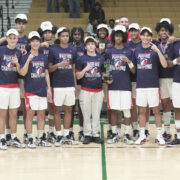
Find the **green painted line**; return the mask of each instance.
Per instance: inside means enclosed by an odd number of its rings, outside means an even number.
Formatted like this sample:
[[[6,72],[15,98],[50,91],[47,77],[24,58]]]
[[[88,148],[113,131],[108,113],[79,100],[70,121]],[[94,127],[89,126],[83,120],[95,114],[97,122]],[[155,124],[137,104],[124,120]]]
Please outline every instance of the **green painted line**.
[[[105,149],[105,145],[104,142],[101,146],[101,154],[102,158],[101,156],[102,160],[102,180],[107,180],[107,176],[106,165],[106,160]],[[101,138],[105,139],[104,138],[104,125],[102,122],[101,127]]]

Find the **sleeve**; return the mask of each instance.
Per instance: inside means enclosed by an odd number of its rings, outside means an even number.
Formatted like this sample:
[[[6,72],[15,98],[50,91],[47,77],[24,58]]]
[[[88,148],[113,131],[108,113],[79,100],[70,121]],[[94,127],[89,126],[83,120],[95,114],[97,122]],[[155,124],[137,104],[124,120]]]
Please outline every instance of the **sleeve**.
[[[79,72],[83,70],[84,69],[83,64],[82,57],[84,56],[82,56],[78,58],[76,64],[76,72]]]
[[[48,59],[48,63],[53,63],[54,65],[55,61],[54,55],[52,49],[49,49]]]

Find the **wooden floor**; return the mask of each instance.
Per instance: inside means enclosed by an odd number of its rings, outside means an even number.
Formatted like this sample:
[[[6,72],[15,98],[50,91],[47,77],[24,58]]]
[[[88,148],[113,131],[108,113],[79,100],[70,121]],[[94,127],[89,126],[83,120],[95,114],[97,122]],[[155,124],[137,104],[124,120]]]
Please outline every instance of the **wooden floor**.
[[[37,149],[20,149],[10,148],[6,151],[0,151],[0,180],[103,180],[156,180],[180,180],[180,148],[167,148],[166,146],[160,147],[154,143],[155,133],[155,126],[150,124],[150,142],[149,142],[142,146],[131,145],[126,145],[121,142],[112,145],[106,144],[101,146],[96,144],[84,145],[81,144],[72,146],[68,145],[64,145],[58,148],[53,147],[47,148],[38,147]],[[22,140],[23,130],[23,125],[18,125],[18,135]],[[101,127],[104,131],[104,135],[106,138],[107,125],[102,125]],[[74,125],[75,132],[78,131],[78,126]],[[34,131],[36,135],[36,127],[34,124]],[[174,126],[172,126],[172,130],[174,130]],[[77,132],[75,137],[77,138]]]

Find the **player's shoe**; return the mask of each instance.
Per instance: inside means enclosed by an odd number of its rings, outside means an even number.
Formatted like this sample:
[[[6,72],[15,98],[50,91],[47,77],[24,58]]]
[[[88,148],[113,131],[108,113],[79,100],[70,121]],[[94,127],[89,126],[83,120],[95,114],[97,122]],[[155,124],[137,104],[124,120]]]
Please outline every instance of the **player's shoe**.
[[[150,135],[149,130],[145,130],[146,141],[149,141],[150,137]]]
[[[172,135],[165,132],[163,133],[163,137],[165,141],[166,142],[170,142],[172,138]]]
[[[26,132],[23,136],[23,140],[24,144],[28,144],[28,136]]]
[[[56,140],[54,144],[57,148],[58,147],[62,145],[63,143],[63,141],[64,137],[62,136],[57,136]]]
[[[56,134],[55,136],[54,132],[50,132],[52,133],[47,132],[47,141],[54,144],[56,140]]]
[[[6,141],[7,140],[3,138],[1,139],[0,140],[0,149],[3,150],[7,150],[8,149]]]
[[[168,142],[168,147],[172,147],[180,145],[180,139],[174,138],[176,139],[172,140],[169,144]]]
[[[133,141],[136,141],[139,137],[139,130],[133,130],[133,136],[132,137]]]
[[[98,137],[92,137],[92,142],[96,143],[97,144],[103,144],[104,142],[104,140],[102,138]]]
[[[43,135],[41,138],[36,138],[36,145],[39,146],[47,147],[51,147],[51,144],[47,141],[46,136],[46,135],[44,132]]]
[[[78,134],[78,140],[81,142],[85,141],[84,140],[84,135],[83,131],[79,131]]]
[[[135,142],[136,145],[140,145],[145,144],[147,140],[146,141],[146,136],[140,136]]]
[[[68,135],[64,137],[63,142],[65,144],[73,145],[77,145],[79,143],[77,141],[73,140],[71,136],[69,135]]]
[[[6,134],[6,142],[7,146],[10,146],[11,144],[11,134]]]
[[[75,141],[74,132],[73,131],[69,131],[69,133],[70,139]]]
[[[123,137],[123,142],[127,144],[134,144],[134,143],[129,134],[125,134]]]
[[[157,144],[161,145],[165,145],[165,141],[162,135],[157,135],[155,141]]]
[[[22,143],[20,141],[16,136],[15,138],[11,140],[11,146],[18,148],[25,148],[25,145]]]
[[[109,144],[113,144],[119,141],[119,137],[118,134],[112,133],[111,137],[108,139],[107,140],[108,145]]]
[[[28,141],[27,147],[30,148],[36,148],[36,144],[34,143],[34,139],[33,138],[29,138]]]
[[[92,141],[92,137],[90,136],[85,136],[84,139],[83,144],[90,144]]]

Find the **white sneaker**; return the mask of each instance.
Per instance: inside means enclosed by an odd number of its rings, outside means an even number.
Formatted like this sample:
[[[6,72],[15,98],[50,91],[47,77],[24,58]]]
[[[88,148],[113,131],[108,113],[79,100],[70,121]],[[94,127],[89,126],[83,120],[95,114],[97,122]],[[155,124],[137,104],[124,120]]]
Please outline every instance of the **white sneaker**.
[[[13,146],[17,148],[25,148],[25,145],[22,143],[20,141],[16,136],[15,138],[11,140],[11,146]]]
[[[136,145],[141,145],[145,143],[147,141],[145,136],[140,136],[135,142]]]
[[[27,143],[28,148],[36,148],[36,146],[34,142],[33,138],[29,138],[28,141],[28,145]]]
[[[121,135],[121,128],[117,127],[117,131],[119,139],[120,139]]]
[[[123,138],[123,142],[127,144],[134,144],[134,143],[129,134],[125,134]]]
[[[39,146],[47,147],[51,147],[51,144],[47,141],[46,136],[46,135],[44,132],[43,135],[41,138],[36,138],[36,145]]]
[[[119,137],[118,134],[115,134],[113,133],[110,138],[107,139],[107,143],[109,144],[113,144],[119,141]]]
[[[7,141],[3,138],[1,139],[0,140],[0,149],[3,150],[7,150],[8,148],[6,142]]]
[[[64,142],[63,143],[64,137],[62,136],[57,136],[57,138],[54,144],[57,148],[58,147],[61,146]]]
[[[165,141],[162,135],[157,135],[155,141],[157,144],[161,145],[165,145]]]

